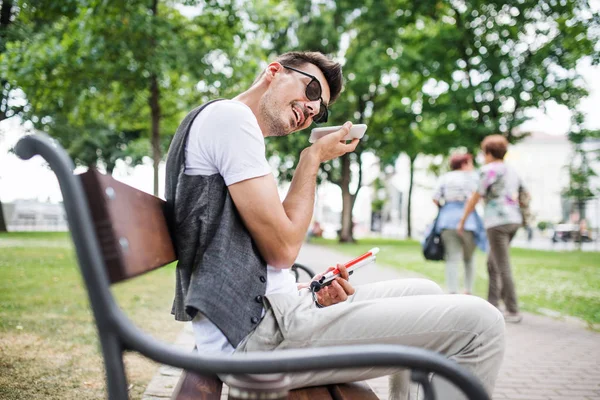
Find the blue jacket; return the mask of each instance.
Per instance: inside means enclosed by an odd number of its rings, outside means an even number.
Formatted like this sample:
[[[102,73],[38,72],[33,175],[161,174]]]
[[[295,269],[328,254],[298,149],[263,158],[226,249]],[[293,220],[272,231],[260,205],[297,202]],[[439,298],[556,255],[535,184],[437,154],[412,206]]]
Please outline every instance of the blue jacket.
[[[445,229],[456,229],[464,212],[465,202],[448,202],[440,209],[436,226],[436,232],[439,233]],[[476,244],[482,251],[487,252],[488,244],[487,237],[483,222],[481,218],[474,210],[467,218],[464,227],[464,231],[473,231]],[[433,226],[433,222],[426,230],[425,237],[427,237]]]

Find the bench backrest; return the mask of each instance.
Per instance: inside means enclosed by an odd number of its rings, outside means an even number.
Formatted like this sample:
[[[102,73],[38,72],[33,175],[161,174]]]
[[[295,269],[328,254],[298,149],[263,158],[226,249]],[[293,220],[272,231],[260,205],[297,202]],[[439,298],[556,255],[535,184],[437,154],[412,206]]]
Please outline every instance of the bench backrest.
[[[177,259],[164,213],[165,201],[120,182],[110,176],[102,174],[91,167],[87,172],[80,175],[103,256],[110,282],[115,283],[144,273],[168,264]]]

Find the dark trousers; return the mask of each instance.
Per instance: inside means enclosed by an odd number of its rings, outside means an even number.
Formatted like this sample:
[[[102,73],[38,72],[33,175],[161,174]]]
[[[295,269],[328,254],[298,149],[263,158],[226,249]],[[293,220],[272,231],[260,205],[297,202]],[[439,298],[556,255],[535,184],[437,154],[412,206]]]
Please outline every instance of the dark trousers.
[[[501,299],[503,301],[508,312],[515,313],[519,312],[509,255],[510,243],[514,236],[520,226],[519,224],[507,224],[486,229],[490,246],[487,263],[489,276],[488,301],[497,308]]]

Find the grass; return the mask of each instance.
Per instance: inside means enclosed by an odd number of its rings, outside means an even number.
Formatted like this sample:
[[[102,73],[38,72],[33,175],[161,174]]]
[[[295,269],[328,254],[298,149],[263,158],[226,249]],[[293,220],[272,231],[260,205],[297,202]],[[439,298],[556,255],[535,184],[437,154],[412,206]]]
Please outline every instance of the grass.
[[[104,371],[95,328],[85,289],[78,269],[70,238],[67,233],[0,233],[0,399],[40,398],[51,399],[92,399],[105,398]],[[114,285],[113,291],[122,309],[143,330],[160,339],[173,342],[183,325],[174,321],[170,313],[174,282],[174,266],[168,266],[130,281]],[[126,354],[126,364],[130,386],[130,398],[139,399],[156,370],[156,364],[136,354]]]
[[[0,233],[0,398],[8,400],[30,398],[59,399],[92,399],[105,398],[104,385],[104,372],[95,328],[69,236],[65,233]],[[519,298],[523,309],[534,312],[547,309],[582,318],[590,324],[600,324],[600,253],[559,252],[512,249],[512,260]],[[174,282],[174,266],[168,266],[112,288],[120,305],[135,323],[148,333],[160,339],[172,342],[183,327],[170,316]],[[340,245],[333,241],[316,240],[317,243],[351,255],[356,255],[376,246],[382,249],[377,262],[404,270],[414,271],[444,284],[444,263],[424,261],[418,243],[410,241],[378,240],[362,240],[357,244]],[[157,365],[136,354],[126,354],[126,361],[131,399],[139,399],[156,370]],[[487,289],[487,277],[484,255],[479,253],[477,257],[476,294],[485,297]]]
[[[600,252],[555,252],[524,249],[511,249],[511,259],[518,298],[522,309],[536,313],[546,312],[550,310],[564,315],[577,317],[584,320],[592,327],[600,325]],[[414,241],[406,241],[375,239],[364,239],[355,244],[341,244],[331,240],[320,239],[313,242],[353,256],[363,253],[373,247],[378,247],[382,250],[378,255],[378,262],[395,268],[417,272],[445,286],[445,263],[425,261],[422,255],[420,244]],[[477,276],[475,286],[475,294],[487,299],[487,279],[486,255],[478,251],[476,262]]]

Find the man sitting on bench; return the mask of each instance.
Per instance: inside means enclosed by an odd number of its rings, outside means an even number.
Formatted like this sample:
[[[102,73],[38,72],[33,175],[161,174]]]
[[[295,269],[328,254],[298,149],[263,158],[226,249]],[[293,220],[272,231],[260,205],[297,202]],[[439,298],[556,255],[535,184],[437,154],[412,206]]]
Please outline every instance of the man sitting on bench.
[[[504,352],[504,321],[498,310],[480,298],[463,295],[444,295],[438,285],[428,280],[410,279],[387,281],[353,287],[345,270],[329,287],[318,292],[314,301],[305,284],[297,284],[289,270],[298,255],[312,216],[317,173],[321,163],[353,151],[359,143],[358,138],[349,143],[340,140],[349,132],[350,122],[337,132],[327,135],[302,151],[288,194],[282,204],[265,152],[264,137],[284,136],[306,128],[313,122],[326,122],[329,107],[339,95],[342,87],[341,66],[318,52],[294,52],[281,55],[264,70],[249,89],[232,99],[206,103],[189,113],[179,127],[169,149],[166,177],[167,214],[178,256],[176,291],[173,312],[177,320],[192,321],[198,350],[203,353],[211,352],[232,353],[281,349],[364,344],[398,344],[426,348],[446,355],[473,372],[492,393]],[[396,375],[393,398],[406,398],[408,390],[408,373],[395,369],[346,369],[292,374],[292,388],[363,380],[391,374]],[[445,382],[433,382],[444,399],[463,398]]]

